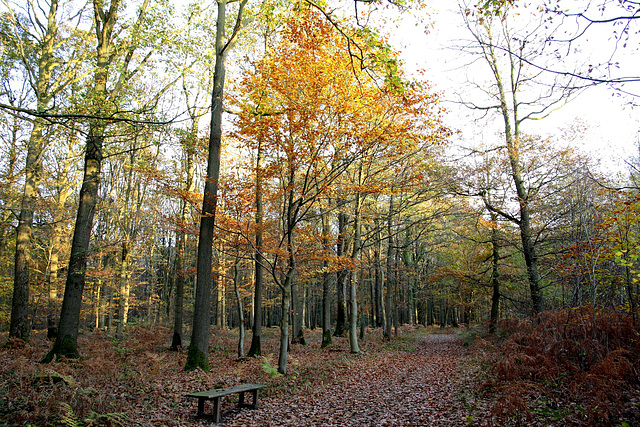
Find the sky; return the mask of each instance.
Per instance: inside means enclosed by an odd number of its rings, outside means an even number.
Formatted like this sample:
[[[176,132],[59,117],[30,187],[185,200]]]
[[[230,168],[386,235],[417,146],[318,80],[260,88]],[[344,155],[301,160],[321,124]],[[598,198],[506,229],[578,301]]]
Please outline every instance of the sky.
[[[417,15],[404,14],[394,23],[388,23],[386,27],[390,34],[390,43],[402,51],[401,56],[407,69],[412,70],[425,69],[427,77],[444,96],[449,113],[449,125],[464,131],[469,111],[453,102],[464,87],[468,87],[468,80],[488,70],[486,64],[480,61],[473,63],[454,47],[464,44],[470,37],[468,30],[462,26],[462,20],[455,2],[430,1],[425,11],[419,12],[424,22],[419,22]],[[524,131],[544,136],[558,135],[566,128],[578,120],[588,126],[582,138],[585,150],[593,157],[601,160],[601,169],[610,170],[624,169],[624,161],[638,152],[636,145],[640,138],[639,110],[629,105],[630,98],[619,97],[610,87],[602,85],[588,88],[564,106],[543,120],[523,126]],[[597,28],[591,27],[579,41],[572,44],[571,49],[580,53],[565,59],[557,65],[559,69],[567,69],[575,59],[597,63],[608,59],[616,41],[611,35],[620,28],[602,26]],[[630,40],[628,47],[624,49],[619,46],[614,60],[620,62],[619,72],[623,75],[632,75],[640,70],[640,56]],[[568,37],[581,30],[575,22],[566,19],[556,37]],[[494,129],[482,138],[497,137]],[[636,45],[640,47],[640,40],[636,40]],[[552,24],[561,24],[557,19]],[[569,7],[571,1],[564,1]]]

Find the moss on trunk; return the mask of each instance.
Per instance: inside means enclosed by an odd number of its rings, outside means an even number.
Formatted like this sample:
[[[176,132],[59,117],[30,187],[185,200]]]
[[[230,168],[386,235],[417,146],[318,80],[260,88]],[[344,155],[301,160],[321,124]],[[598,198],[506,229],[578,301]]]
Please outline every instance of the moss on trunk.
[[[326,347],[332,344],[332,335],[331,330],[328,330],[323,332],[323,335],[321,347],[322,348]]]
[[[42,359],[41,363],[49,363],[53,361],[56,356],[58,358],[63,357],[71,359],[79,359],[80,355],[77,348],[77,345],[74,339],[71,335],[66,335],[62,338],[58,337],[55,342],[50,352]]]
[[[189,347],[187,359],[185,366],[185,371],[192,371],[199,367],[205,372],[209,372],[210,370],[207,357],[194,345],[190,345]]]

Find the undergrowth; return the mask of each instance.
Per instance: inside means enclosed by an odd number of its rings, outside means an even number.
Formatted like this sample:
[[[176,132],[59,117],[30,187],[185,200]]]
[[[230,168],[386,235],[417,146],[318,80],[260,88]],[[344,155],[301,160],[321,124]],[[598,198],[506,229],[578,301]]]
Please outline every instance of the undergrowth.
[[[497,425],[524,425],[538,423],[545,425],[640,425],[640,335],[630,316],[614,311],[600,311],[594,319],[591,307],[546,312],[530,319],[500,321],[498,334],[484,337],[475,336],[474,347],[480,355],[484,369],[478,389],[482,398],[492,398],[491,417]]]

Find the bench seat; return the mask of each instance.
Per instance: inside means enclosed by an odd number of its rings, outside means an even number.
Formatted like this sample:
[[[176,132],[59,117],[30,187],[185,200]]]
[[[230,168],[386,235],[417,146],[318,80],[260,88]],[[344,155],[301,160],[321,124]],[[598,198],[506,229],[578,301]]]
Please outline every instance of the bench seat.
[[[204,403],[208,400],[213,400],[214,406],[214,411],[213,415],[215,423],[220,423],[220,401],[222,397],[233,394],[239,394],[238,407],[246,407],[255,409],[258,405],[258,391],[266,386],[266,384],[241,384],[235,386],[207,391],[203,391],[191,393],[185,396],[192,398],[198,398],[198,417],[204,417]],[[250,404],[245,402],[245,393],[251,392],[253,396],[253,402]]]

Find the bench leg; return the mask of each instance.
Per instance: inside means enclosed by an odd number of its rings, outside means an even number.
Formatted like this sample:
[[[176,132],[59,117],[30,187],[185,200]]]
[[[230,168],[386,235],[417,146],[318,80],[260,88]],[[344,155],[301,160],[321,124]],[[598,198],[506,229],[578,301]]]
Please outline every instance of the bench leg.
[[[220,411],[220,397],[215,397],[214,399],[213,397],[214,409],[214,421],[216,424],[220,423],[221,418]]]
[[[257,389],[255,390],[253,390],[253,408],[256,409],[258,408],[258,394],[259,390]]]
[[[243,391],[239,393],[239,396],[238,407],[241,407],[245,405],[245,392]]]
[[[201,397],[199,398],[198,399],[198,404],[197,417],[199,418],[203,416],[204,410],[204,405],[205,399]]]

